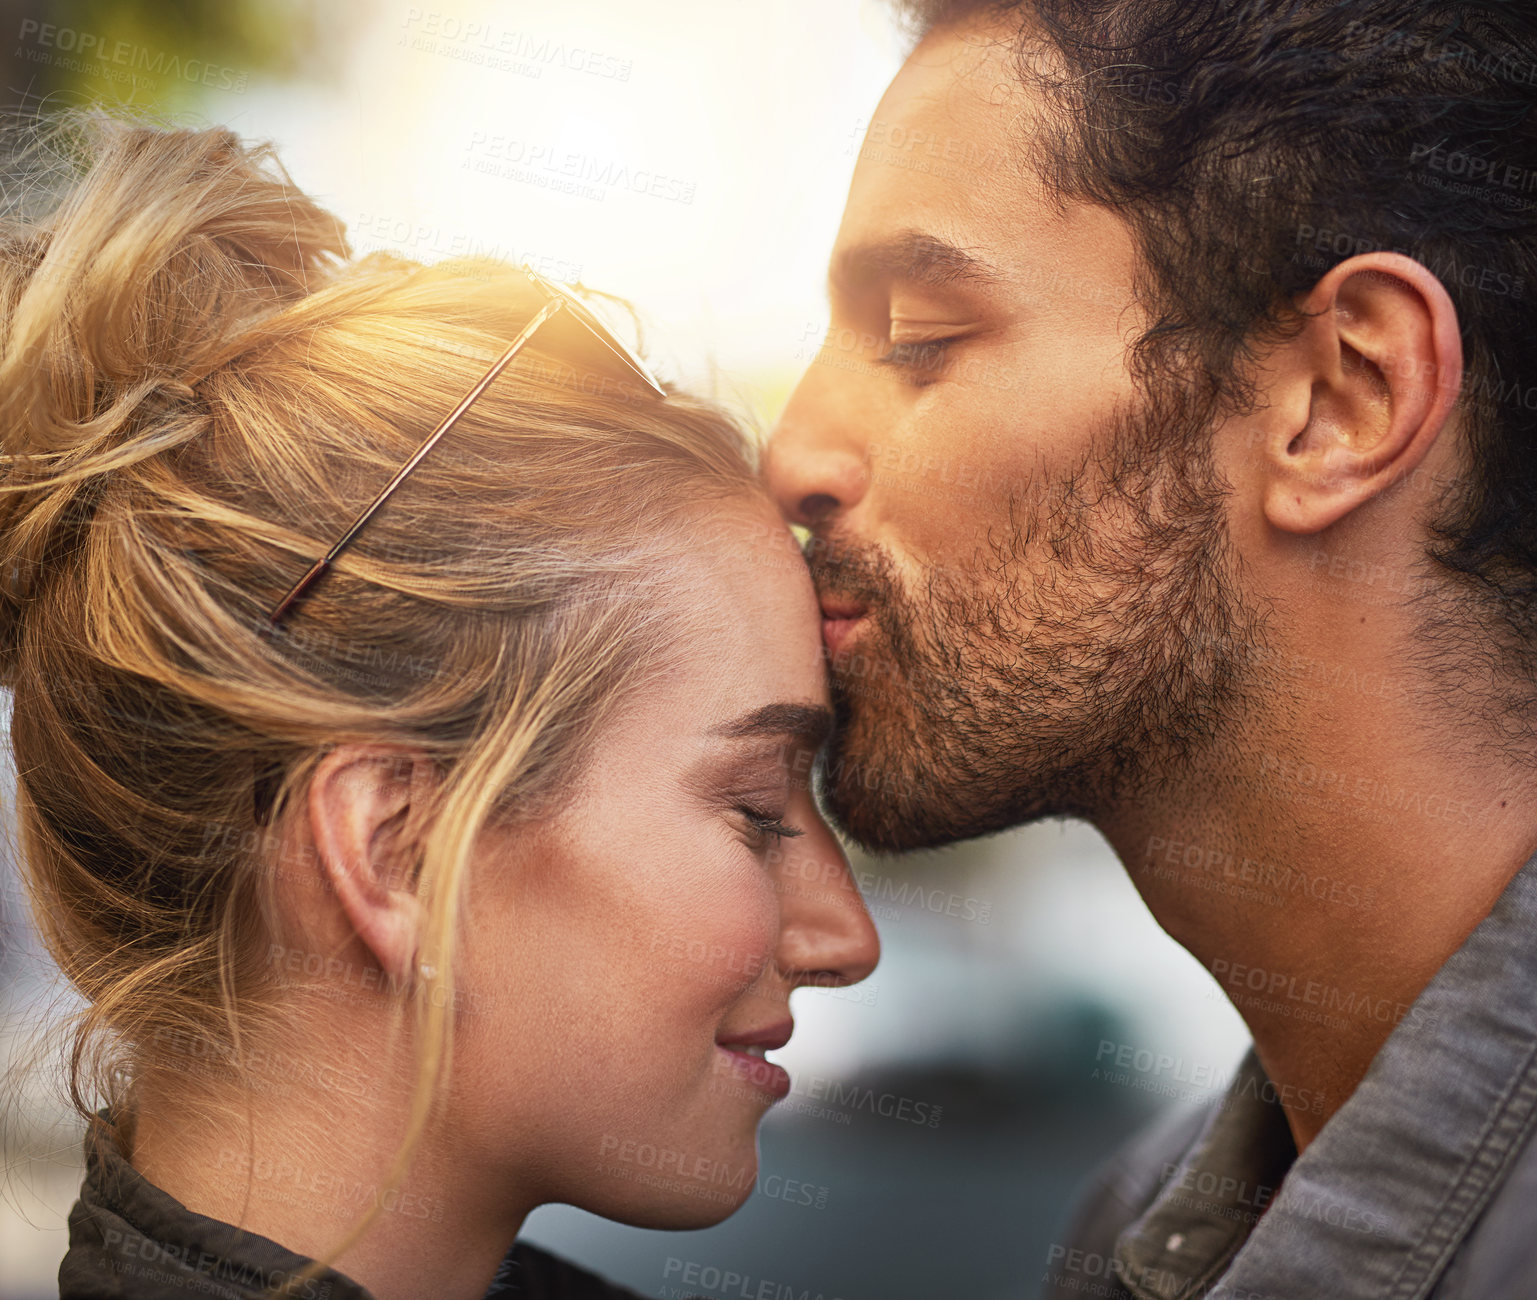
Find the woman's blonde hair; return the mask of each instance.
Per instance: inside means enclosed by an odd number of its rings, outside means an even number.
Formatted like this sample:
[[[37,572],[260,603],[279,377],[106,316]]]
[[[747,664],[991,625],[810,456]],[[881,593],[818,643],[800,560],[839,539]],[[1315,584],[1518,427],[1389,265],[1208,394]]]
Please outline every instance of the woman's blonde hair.
[[[166,1042],[195,1042],[236,1079],[277,1003],[265,946],[274,915],[271,835],[253,812],[253,777],[276,772],[274,808],[291,807],[323,753],[343,741],[405,746],[428,755],[441,777],[429,813],[415,829],[427,975],[414,992],[418,1085],[395,1176],[429,1117],[434,1084],[449,1061],[455,921],[472,846],[486,825],[551,807],[617,701],[665,658],[668,557],[680,554],[704,504],[756,493],[752,448],[716,409],[673,393],[665,402],[531,346],[434,449],[270,641],[260,633],[266,615],[539,307],[539,294],[515,268],[482,260],[424,266],[382,253],[351,261],[340,223],[293,186],[267,146],[248,146],[225,130],[166,129],[86,114],[31,143],[0,234],[0,681],[12,691],[20,845],[33,910],[54,958],[89,1002],[72,1041],[70,1097],[89,1118],[96,1098],[119,1103]]]

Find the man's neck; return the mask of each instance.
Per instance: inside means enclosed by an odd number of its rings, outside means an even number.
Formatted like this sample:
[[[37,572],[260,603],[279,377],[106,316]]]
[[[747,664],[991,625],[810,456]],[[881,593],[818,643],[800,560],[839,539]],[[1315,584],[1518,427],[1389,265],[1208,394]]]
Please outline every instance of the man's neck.
[[[1537,808],[1528,777],[1491,747],[1456,746],[1426,724],[1425,704],[1401,690],[1363,700],[1362,689],[1380,689],[1349,671],[1270,715],[1290,718],[1285,736],[1246,728],[1243,740],[1176,783],[1098,820],[1156,919],[1211,972],[1250,1028],[1259,1058],[1276,1086],[1300,1151],[1359,1084],[1380,1047],[1437,971],[1474,929],[1537,847]]]

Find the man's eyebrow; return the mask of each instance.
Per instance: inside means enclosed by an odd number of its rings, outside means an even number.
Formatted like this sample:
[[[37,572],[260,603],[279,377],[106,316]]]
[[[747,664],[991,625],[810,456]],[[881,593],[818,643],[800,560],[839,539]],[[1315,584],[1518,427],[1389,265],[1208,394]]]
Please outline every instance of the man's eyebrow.
[[[893,278],[940,287],[958,283],[991,284],[1003,278],[999,270],[984,259],[933,234],[909,229],[881,242],[843,249],[834,259],[829,276],[834,284],[856,288],[882,278]]]
[[[819,747],[830,733],[834,724],[834,714],[825,706],[783,702],[762,706],[712,729],[712,734],[731,739],[772,738],[789,737],[801,740],[811,747]]]

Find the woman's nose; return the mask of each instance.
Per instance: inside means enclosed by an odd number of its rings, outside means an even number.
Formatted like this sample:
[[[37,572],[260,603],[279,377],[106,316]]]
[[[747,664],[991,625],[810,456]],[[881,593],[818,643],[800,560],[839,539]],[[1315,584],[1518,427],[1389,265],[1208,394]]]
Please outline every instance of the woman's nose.
[[[874,969],[880,957],[880,939],[856,883],[840,843],[818,817],[805,835],[783,842],[783,856],[778,866],[781,895],[781,933],[775,957],[793,986],[812,985],[836,988],[866,979]]]

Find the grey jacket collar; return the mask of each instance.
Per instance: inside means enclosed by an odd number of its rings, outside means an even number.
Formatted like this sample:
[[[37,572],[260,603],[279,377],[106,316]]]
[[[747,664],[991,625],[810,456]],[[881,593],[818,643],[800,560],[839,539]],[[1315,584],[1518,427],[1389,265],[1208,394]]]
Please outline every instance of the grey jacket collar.
[[[1297,1153],[1284,1112],[1264,1071],[1251,1051],[1179,1164],[1166,1164],[1160,1172],[1161,1190],[1146,1211],[1120,1235],[1116,1251],[1121,1281],[1140,1300],[1168,1300],[1202,1296],[1245,1244],[1256,1221],[1269,1206]]]
[[[1207,1296],[1211,1300],[1257,1300],[1325,1296],[1335,1300],[1417,1300],[1430,1295],[1448,1262],[1500,1185],[1537,1124],[1537,860],[1534,856],[1512,880],[1489,915],[1439,971],[1380,1050],[1362,1083],[1298,1158],[1278,1103],[1265,1097],[1264,1072],[1250,1053],[1223,1102],[1148,1210],[1119,1236],[1116,1255],[1125,1286],[1144,1300]]]

